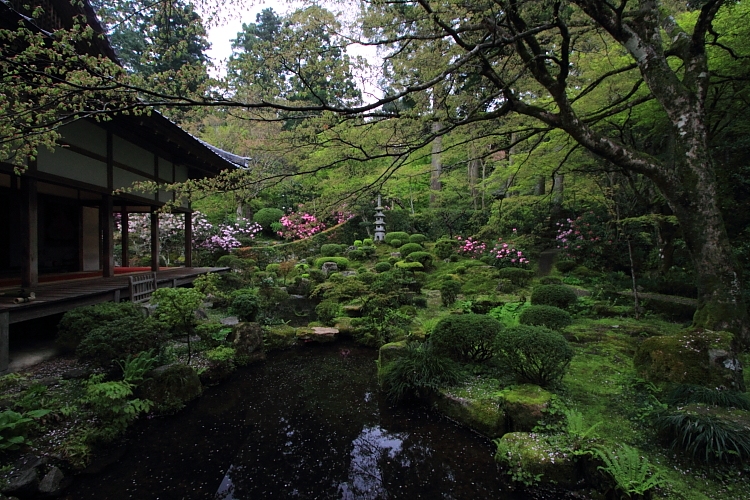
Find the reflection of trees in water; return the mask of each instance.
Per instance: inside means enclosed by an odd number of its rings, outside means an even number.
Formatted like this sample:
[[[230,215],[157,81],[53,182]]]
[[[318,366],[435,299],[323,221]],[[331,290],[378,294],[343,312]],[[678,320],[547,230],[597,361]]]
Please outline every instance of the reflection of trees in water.
[[[403,440],[409,435],[403,434],[390,434],[378,427],[365,427],[360,434],[353,442],[348,480],[338,486],[343,499],[369,499],[388,498],[388,494],[384,486],[384,475],[388,470],[388,465],[396,460],[402,448]]]

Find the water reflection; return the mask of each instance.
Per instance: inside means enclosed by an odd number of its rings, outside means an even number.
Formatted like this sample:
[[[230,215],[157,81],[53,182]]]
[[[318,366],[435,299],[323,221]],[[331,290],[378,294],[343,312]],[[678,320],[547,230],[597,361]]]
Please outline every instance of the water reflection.
[[[362,432],[353,442],[348,480],[340,484],[338,488],[342,499],[360,499],[365,500],[383,498],[387,496],[387,491],[384,484],[384,466],[397,459],[402,449],[403,440],[409,434],[390,434],[379,427],[365,427]]]

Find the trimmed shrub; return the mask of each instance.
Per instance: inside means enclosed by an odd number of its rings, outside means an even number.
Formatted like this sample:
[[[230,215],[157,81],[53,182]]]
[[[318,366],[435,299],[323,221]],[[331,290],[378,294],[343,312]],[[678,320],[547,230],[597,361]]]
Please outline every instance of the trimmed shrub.
[[[507,279],[511,281],[514,285],[519,286],[525,286],[532,279],[534,275],[533,271],[528,270],[519,268],[509,267],[499,269],[498,274],[501,279]]]
[[[241,259],[235,255],[231,254],[220,256],[216,263],[216,267],[228,267],[234,270],[243,270],[247,267],[245,261],[245,259]]]
[[[573,260],[564,259],[556,262],[555,267],[562,273],[567,273],[571,271],[579,265]]]
[[[350,259],[358,261],[365,260],[366,257],[364,252],[362,250],[356,249],[348,252],[347,256]]]
[[[539,305],[531,305],[523,310],[518,318],[521,325],[544,326],[553,330],[560,330],[570,325],[572,321],[570,314],[566,311],[555,306]]]
[[[378,262],[374,267],[375,271],[379,273],[382,273],[387,272],[391,270],[392,266],[390,263],[386,262]]]
[[[402,243],[409,241],[409,234],[405,232],[396,231],[392,232],[386,234],[385,238],[385,242],[392,246],[401,246],[399,245],[394,244],[394,240],[398,240]]]
[[[487,315],[467,314],[460,315],[451,315],[441,319],[435,326],[431,335],[430,339],[437,354],[445,355],[457,361],[485,361],[494,355],[497,336],[503,327],[499,321]]]
[[[423,251],[423,247],[416,243],[406,243],[399,248],[399,252],[401,253],[402,258],[405,258],[412,253],[416,252]]]
[[[550,276],[545,276],[539,279],[539,283],[543,285],[562,285],[563,281],[559,278]]]
[[[328,326],[332,326],[335,318],[341,316],[341,306],[336,300],[324,300],[317,305],[315,309],[318,321]]]
[[[460,292],[461,288],[461,284],[458,280],[447,279],[442,282],[439,289],[442,303],[445,307],[449,307],[456,301],[457,297]]]
[[[57,345],[66,352],[74,352],[82,340],[95,328],[103,327],[116,320],[127,318],[138,318],[143,320],[143,315],[135,304],[128,302],[115,303],[109,302],[95,305],[77,308],[67,312],[63,316],[58,325],[58,335],[56,341]]]
[[[315,268],[321,269],[324,263],[329,262],[333,262],[337,264],[339,271],[342,271],[348,268],[349,260],[344,257],[322,257],[315,260]]]
[[[409,240],[407,240],[411,243],[416,243],[421,244],[427,240],[427,237],[422,234],[413,234],[409,236]]]
[[[362,246],[359,250],[364,254],[366,258],[369,258],[376,254],[376,248],[373,246]]]
[[[447,259],[455,255],[456,250],[458,247],[458,243],[456,240],[446,239],[441,239],[436,242],[434,250],[436,256],[441,259]]]
[[[409,262],[418,262],[422,264],[426,270],[431,270],[434,266],[434,258],[432,254],[428,252],[423,251],[411,252],[406,259]]]
[[[548,305],[557,307],[562,309],[566,309],[577,301],[577,297],[573,291],[569,287],[562,285],[539,285],[532,290],[531,301],[532,305]]]
[[[357,275],[357,279],[367,285],[371,284],[376,280],[377,276],[375,273],[367,272],[362,273]]]
[[[278,275],[280,270],[281,265],[278,263],[271,263],[273,264],[268,264],[265,269],[266,272],[270,274],[274,274]]]
[[[498,360],[506,366],[520,379],[543,387],[561,381],[575,352],[561,334],[544,327],[521,325],[505,329],[498,334],[495,346]]]
[[[312,282],[317,283],[321,283],[325,281],[326,277],[320,269],[310,269],[307,273],[308,277]]]
[[[374,244],[373,240],[371,238],[367,238],[363,240],[363,246],[373,246]]]
[[[412,298],[412,303],[415,307],[420,308],[427,308],[428,303],[427,298],[428,297],[422,296],[416,296]]]
[[[261,225],[264,230],[271,230],[271,224],[279,222],[284,213],[282,210],[275,208],[263,208],[256,212],[253,217],[253,221]]]
[[[255,320],[261,309],[261,300],[257,289],[251,288],[246,288],[235,291],[232,295],[232,298],[229,309],[230,313],[236,316],[242,321],[247,321],[251,322]]]
[[[397,239],[393,239],[390,244],[395,248],[400,247],[402,244],[402,240]]]
[[[409,342],[400,357],[383,367],[382,384],[389,401],[395,403],[411,397],[426,397],[443,386],[457,384],[461,378],[460,366],[448,358],[438,355],[429,343],[422,344],[415,342]]]
[[[344,251],[344,245],[334,244],[323,244],[320,249],[320,255],[327,257],[331,257],[339,255]]]
[[[353,245],[358,248],[362,246],[363,245],[363,241],[361,240],[354,240]]]
[[[117,360],[121,360],[156,347],[160,343],[158,323],[150,318],[145,318],[140,314],[136,316],[124,317],[92,329],[81,341],[76,350],[76,354],[79,358],[90,360],[100,365],[107,365]]]
[[[424,269],[424,266],[419,262],[397,262],[396,265],[397,268],[411,271],[415,271]]]

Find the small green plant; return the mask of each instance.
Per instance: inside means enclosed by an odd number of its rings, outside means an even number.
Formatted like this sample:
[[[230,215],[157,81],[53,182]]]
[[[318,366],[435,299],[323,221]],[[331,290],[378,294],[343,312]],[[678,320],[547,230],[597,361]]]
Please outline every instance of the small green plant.
[[[434,266],[434,258],[432,254],[428,252],[422,251],[416,251],[410,253],[406,259],[409,262],[418,262],[422,264],[425,270],[431,270]]]
[[[443,386],[454,385],[460,381],[462,375],[460,368],[457,364],[448,358],[439,355],[433,350],[430,343],[409,342],[403,356],[396,359],[384,368],[382,378],[382,385],[387,395],[388,400],[394,403],[401,401],[409,397],[423,397]]]
[[[265,231],[271,231],[271,224],[279,222],[284,213],[282,210],[275,208],[262,208],[255,213],[253,217],[253,221],[261,225]]]
[[[86,396],[84,400],[93,410],[100,424],[97,430],[91,433],[91,439],[95,441],[109,442],[122,434],[127,428],[129,424],[141,414],[149,411],[151,407],[151,401],[132,398],[134,385],[126,381],[103,381],[104,374],[90,376],[86,386]]]
[[[391,270],[392,266],[390,263],[386,262],[378,262],[374,267],[375,271],[379,273],[382,273],[387,272]]]
[[[246,288],[235,291],[232,295],[229,312],[237,316],[242,321],[255,321],[261,309],[261,301],[258,290],[254,288]]]
[[[35,423],[35,419],[41,418],[50,413],[50,410],[42,409],[29,411],[23,414],[10,410],[0,412],[0,450],[14,450],[25,444],[30,444],[26,436],[30,429]]]
[[[568,312],[555,306],[537,305],[531,305],[522,311],[518,318],[520,324],[524,325],[543,326],[558,331],[568,326],[572,323],[572,318]]]
[[[220,346],[213,349],[206,351],[204,354],[207,359],[211,361],[222,362],[232,361],[235,357],[237,351],[233,348],[225,346]]]
[[[565,411],[566,431],[568,435],[577,440],[583,441],[596,436],[595,429],[603,422],[598,422],[591,426],[586,426],[584,423],[584,419],[582,413],[576,410],[569,409]]]
[[[545,305],[554,306],[562,309],[566,309],[571,305],[576,302],[577,297],[573,291],[569,287],[562,285],[539,285],[533,289],[530,302],[534,305]]]
[[[324,300],[317,305],[315,309],[316,314],[319,321],[328,326],[332,326],[335,318],[341,316],[341,306],[336,300]]]
[[[91,360],[99,365],[108,365],[125,356],[138,354],[139,352],[146,351],[157,346],[160,338],[159,334],[163,326],[155,318],[145,318],[141,315],[135,317],[125,317],[94,329],[85,336],[78,346],[76,353],[79,358]]]
[[[430,338],[436,352],[449,357],[457,361],[484,361],[492,357],[494,353],[496,338],[503,327],[498,321],[488,315],[466,314],[450,315],[441,319],[435,326]]]
[[[666,482],[659,473],[651,471],[652,467],[647,459],[641,456],[637,449],[623,444],[617,451],[613,451],[599,447],[592,448],[593,454],[603,461],[605,465],[597,467],[610,475],[619,489],[630,497],[633,494],[641,496]]]
[[[519,325],[519,315],[527,308],[531,306],[528,302],[510,302],[498,307],[492,308],[488,313],[488,315],[500,321],[504,326],[509,327]]]
[[[144,380],[145,374],[155,367],[157,364],[157,358],[152,348],[151,350],[142,352],[125,360],[117,362],[123,372],[123,380],[131,384],[136,385],[140,383]]]
[[[446,279],[440,285],[440,292],[442,304],[446,307],[449,307],[456,301],[457,297],[461,290],[461,284],[458,280]]]
[[[369,238],[367,238],[363,240],[363,246],[373,246],[374,244],[373,240]]]
[[[750,410],[750,398],[744,393],[727,389],[719,388],[712,388],[690,384],[680,384],[672,388],[665,399],[667,403],[674,406],[682,406],[693,403],[698,403],[727,408],[736,408],[742,410]]]
[[[741,460],[750,457],[750,433],[747,432],[747,428],[739,423],[719,415],[708,413],[705,408],[694,404],[657,417],[656,425],[661,431],[672,438],[672,448],[682,450],[690,454],[694,458],[698,458],[708,462],[715,460],[724,461]]]
[[[456,240],[448,239],[441,239],[436,242],[434,249],[436,256],[441,259],[448,259],[455,254],[458,247],[458,243]]]
[[[183,288],[163,288],[155,291],[152,295],[151,300],[157,307],[155,313],[157,318],[168,325],[174,330],[186,335],[188,350],[188,365],[190,362],[192,352],[191,345],[191,337],[194,332],[194,328],[197,321],[195,312],[201,305],[205,297],[202,293],[195,289]]]
[[[574,354],[573,350],[562,335],[546,328],[532,326],[520,325],[502,330],[497,336],[495,348],[499,362],[506,366],[521,379],[542,386],[546,386],[559,382],[564,375]]]

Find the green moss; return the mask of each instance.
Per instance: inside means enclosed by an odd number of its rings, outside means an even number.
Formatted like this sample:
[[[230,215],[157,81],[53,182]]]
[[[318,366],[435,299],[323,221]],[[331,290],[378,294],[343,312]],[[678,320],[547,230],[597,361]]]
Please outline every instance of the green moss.
[[[510,426],[513,431],[530,431],[539,424],[544,415],[544,411],[549,405],[553,397],[552,393],[543,389],[539,386],[528,384],[513,386],[503,390],[498,393],[501,399],[501,403],[507,416],[510,421]]]
[[[287,325],[273,325],[265,328],[264,335],[264,345],[266,350],[283,349],[293,346],[296,342],[296,329]]]
[[[433,401],[435,409],[452,419],[491,438],[502,436],[506,430],[506,417],[501,405],[501,400],[497,395],[499,387],[499,381],[492,379],[476,379],[456,387],[441,389]]]
[[[379,352],[379,356],[377,361],[378,371],[379,382],[381,378],[388,370],[388,365],[397,359],[403,356],[407,347],[407,342],[403,339],[402,341],[387,343],[380,347]]]
[[[496,460],[509,470],[514,479],[532,483],[538,481],[544,483],[553,483],[559,486],[573,486],[578,482],[578,478],[575,457],[570,454],[554,448],[545,439],[542,435],[522,432],[511,432],[496,441],[497,447]]]

